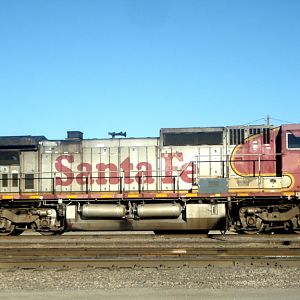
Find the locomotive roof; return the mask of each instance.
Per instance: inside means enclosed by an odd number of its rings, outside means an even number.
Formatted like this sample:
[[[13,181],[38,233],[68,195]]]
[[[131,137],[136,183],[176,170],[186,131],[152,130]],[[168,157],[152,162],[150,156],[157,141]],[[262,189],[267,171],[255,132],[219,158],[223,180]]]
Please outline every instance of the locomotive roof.
[[[225,127],[188,127],[184,128],[185,127],[181,128],[161,128],[160,132],[162,133],[173,132],[171,133],[178,132],[178,133],[185,132],[210,132],[223,131]]]
[[[48,139],[44,136],[32,136],[28,135],[26,136],[0,136],[0,149],[30,149],[35,148],[37,147],[39,142],[43,141]]]

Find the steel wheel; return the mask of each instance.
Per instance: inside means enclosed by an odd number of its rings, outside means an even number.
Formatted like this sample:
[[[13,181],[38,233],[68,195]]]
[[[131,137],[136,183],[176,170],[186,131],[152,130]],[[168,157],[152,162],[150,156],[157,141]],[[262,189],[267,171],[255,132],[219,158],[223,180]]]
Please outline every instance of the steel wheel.
[[[62,235],[65,231],[65,229],[61,229],[63,230],[53,231],[38,231],[41,235],[46,236],[58,235]]]
[[[24,230],[17,229],[15,224],[14,224],[9,220],[5,218],[0,218],[0,236],[18,235],[20,235],[23,231]]]

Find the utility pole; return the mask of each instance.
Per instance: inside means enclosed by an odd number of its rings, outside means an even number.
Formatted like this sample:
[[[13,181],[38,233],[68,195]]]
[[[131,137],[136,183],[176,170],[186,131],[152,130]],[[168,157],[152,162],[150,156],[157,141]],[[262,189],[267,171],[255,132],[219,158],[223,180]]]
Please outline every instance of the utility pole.
[[[266,125],[269,126],[270,124],[270,116],[271,115],[267,114],[266,121]]]

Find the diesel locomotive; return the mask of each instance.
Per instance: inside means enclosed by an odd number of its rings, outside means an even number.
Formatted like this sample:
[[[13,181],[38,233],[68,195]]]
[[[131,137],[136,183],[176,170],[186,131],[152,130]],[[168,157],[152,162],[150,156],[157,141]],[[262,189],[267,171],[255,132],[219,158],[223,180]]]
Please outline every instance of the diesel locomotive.
[[[276,126],[266,124],[260,125],[188,128],[161,128],[159,137],[151,138],[119,138],[115,137],[104,139],[84,139],[81,131],[69,131],[66,140],[49,140],[43,136],[0,136],[0,235],[19,235],[25,230],[33,230],[45,235],[60,234],[66,231],[111,230],[198,231],[219,230],[223,231],[233,227],[237,232],[255,233],[282,230],[289,232],[297,232],[300,228],[300,124]]]

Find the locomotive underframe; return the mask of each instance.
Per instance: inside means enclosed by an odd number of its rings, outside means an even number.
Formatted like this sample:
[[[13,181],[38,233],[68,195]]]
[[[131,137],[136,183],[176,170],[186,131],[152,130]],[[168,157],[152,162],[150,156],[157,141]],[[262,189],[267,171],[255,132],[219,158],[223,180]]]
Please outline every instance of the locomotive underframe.
[[[0,235],[15,235],[20,234],[25,230],[33,230],[45,234],[60,234],[65,231],[122,230],[152,230],[157,231],[161,230],[176,231],[184,230],[201,231],[217,230],[225,231],[233,227],[237,232],[254,233],[277,231],[294,232],[300,231],[300,199],[284,197],[280,198],[241,198],[237,197],[219,198],[205,198],[191,199],[108,199],[104,200],[90,199],[78,199],[74,200],[68,199],[28,200],[7,201],[1,203],[0,212]]]
[[[234,227],[238,232],[254,233],[279,231],[288,232],[297,232],[300,228],[300,205],[299,198],[292,198],[268,199],[262,198],[260,199],[250,199],[239,201],[233,205],[231,210],[229,212],[231,216],[231,220]]]

